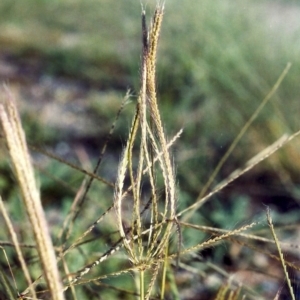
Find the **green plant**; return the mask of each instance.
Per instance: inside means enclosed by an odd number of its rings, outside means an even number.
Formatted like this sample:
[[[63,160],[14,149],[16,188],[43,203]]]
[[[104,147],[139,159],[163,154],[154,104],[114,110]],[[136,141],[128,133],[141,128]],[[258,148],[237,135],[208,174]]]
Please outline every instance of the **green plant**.
[[[163,5],[157,4],[151,26],[147,30],[145,10],[142,14],[142,44],[141,85],[130,131],[118,167],[115,184],[98,175],[108,143],[111,137],[120,113],[130,97],[130,93],[126,95],[105,142],[93,171],[89,171],[44,151],[40,151],[49,157],[85,175],[67,215],[53,243],[43,241],[47,235],[46,217],[42,211],[33,173],[24,136],[12,97],[7,91],[3,92],[4,96],[0,106],[0,114],[9,151],[34,234],[35,245],[24,255],[26,247],[18,242],[13,226],[13,222],[6,212],[5,206],[1,201],[1,209],[8,228],[8,235],[13,241],[26,283],[19,279],[18,284],[25,284],[24,292],[17,294],[17,289],[4,274],[4,267],[1,271],[0,280],[6,298],[23,297],[63,299],[62,291],[68,297],[75,299],[123,298],[162,299],[170,297],[180,300],[182,288],[176,280],[176,269],[187,271],[196,276],[207,278],[212,270],[223,277],[212,289],[215,299],[259,299],[260,295],[255,286],[249,287],[238,280],[231,280],[229,272],[200,257],[206,250],[220,246],[237,244],[243,249],[250,249],[257,253],[262,252],[258,243],[269,244],[271,251],[274,243],[282,254],[269,213],[268,220],[273,235],[271,239],[255,231],[244,233],[260,223],[255,221],[233,229],[219,228],[203,225],[196,212],[216,194],[296,137],[299,133],[283,136],[245,164],[244,168],[235,170],[227,179],[221,182],[210,191],[210,187],[221,166],[266,103],[274,94],[290,68],[289,64],[257,110],[245,125],[217,167],[210,180],[193,203],[179,209],[180,201],[172,158],[169,150],[181,135],[181,129],[170,141],[166,136],[156,90],[156,52],[163,14]],[[266,250],[264,256],[281,262],[284,267],[296,268],[291,262]],[[94,181],[111,189],[109,194],[104,188],[92,190]],[[30,263],[33,256],[43,268]],[[220,224],[224,223],[226,212],[221,210],[222,218]],[[28,226],[26,220],[18,220],[24,227]],[[33,239],[29,234],[22,237],[26,240]],[[52,258],[43,258],[49,251]],[[52,262],[52,267],[48,270],[49,265],[44,260]],[[286,269],[284,278],[289,278]],[[57,262],[53,257],[55,252]]]

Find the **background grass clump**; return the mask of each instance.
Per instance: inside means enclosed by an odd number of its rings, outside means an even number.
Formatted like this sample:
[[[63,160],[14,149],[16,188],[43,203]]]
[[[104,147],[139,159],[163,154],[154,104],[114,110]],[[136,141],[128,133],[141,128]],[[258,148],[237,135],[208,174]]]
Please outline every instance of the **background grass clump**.
[[[182,126],[185,130],[172,148],[178,182],[178,212],[195,202],[216,166],[242,128],[271,89],[288,62],[292,63],[291,69],[270,101],[260,113],[209,186],[206,194],[235,170],[242,167],[250,158],[271,144],[285,133],[291,134],[299,130],[299,50],[300,46],[298,17],[300,10],[297,1],[235,1],[223,0],[195,2],[174,0],[166,3],[165,16],[159,43],[157,71],[157,84],[160,111],[167,134],[170,140]],[[23,3],[1,0],[0,8],[0,79],[9,83],[18,101],[29,144],[54,153],[91,172],[126,92],[130,87],[132,96],[119,118],[107,148],[98,174],[111,183],[115,182],[117,166],[126,141],[140,85],[141,38],[140,5],[132,0],[115,2],[84,0],[45,1],[29,0]],[[232,230],[242,224],[264,219],[264,205],[271,205],[274,222],[282,225],[293,224],[295,229],[281,232],[280,240],[294,239],[298,229],[299,187],[299,141],[295,139],[276,154],[214,196],[189,218],[190,223]],[[277,270],[277,281],[264,277],[250,293],[258,291],[268,299],[283,281],[280,267],[268,257],[243,247],[237,243],[224,241],[212,249],[198,252],[182,262],[181,271],[167,274],[176,277],[167,290],[171,298],[180,295],[182,299],[195,299],[196,295],[215,295],[224,279],[234,272],[241,281],[247,272],[264,269],[266,273]],[[82,173],[33,151],[43,201],[54,236],[58,233],[84,177]],[[94,228],[88,241],[69,254],[70,272],[75,272],[98,257],[118,240],[112,213],[102,224]],[[87,284],[77,289],[77,299],[96,299],[100,293],[102,297],[129,299],[133,297],[128,291],[136,291],[136,283],[126,274],[101,280],[101,285]],[[109,207],[113,198],[113,191],[107,184],[93,184],[89,192],[89,204],[83,210],[74,227],[72,237],[77,237]],[[18,192],[12,187],[15,180],[7,163],[1,161],[1,194],[12,214],[15,226],[22,226],[19,222]],[[183,247],[189,248],[217,234],[210,229],[204,232],[191,228],[183,230]],[[116,258],[103,263],[102,267],[94,270],[93,278],[130,267],[124,260],[124,252],[119,252]],[[37,254],[29,247],[26,254],[27,262]],[[12,263],[15,258],[15,251],[5,248]],[[146,10],[149,15],[154,11],[154,4],[147,3]],[[12,265],[16,278],[22,278],[17,265]],[[1,160],[6,161],[5,147],[2,142]],[[297,260],[297,252],[288,250],[291,258]],[[20,236],[29,242],[30,238],[20,229]],[[25,288],[25,283],[18,279],[19,289]],[[264,285],[273,284],[271,293]],[[8,240],[4,231],[1,240]],[[190,264],[196,267],[187,271]],[[269,230],[265,223],[262,230]],[[192,271],[198,275],[191,278]],[[105,284],[119,289],[108,288]]]

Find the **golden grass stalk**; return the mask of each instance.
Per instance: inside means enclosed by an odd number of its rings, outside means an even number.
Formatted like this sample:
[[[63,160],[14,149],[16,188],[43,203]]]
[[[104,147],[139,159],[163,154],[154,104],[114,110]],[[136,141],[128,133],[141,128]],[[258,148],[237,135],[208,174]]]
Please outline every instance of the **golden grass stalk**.
[[[251,159],[246,163],[243,169],[238,169],[233,172],[227,179],[219,183],[214,189],[214,190],[202,198],[199,199],[194,203],[177,214],[177,217],[181,217],[189,211],[195,211],[214,195],[219,192],[231,183],[250,170],[255,166],[267,158],[280,149],[295,138],[300,135],[300,130],[291,135],[285,134],[280,138],[268,147],[266,148]],[[182,219],[186,221],[189,217],[189,214]]]
[[[283,269],[287,284],[289,289],[290,295],[292,300],[296,300],[295,296],[291,282],[287,269],[287,267],[280,244],[275,231],[271,216],[269,207],[268,209],[267,207],[267,220],[272,233],[278,252],[281,264],[282,264]]]
[[[9,233],[11,237],[17,253],[17,255],[23,271],[33,299],[36,299],[36,294],[32,286],[32,281],[23,255],[21,249],[19,242],[11,221],[5,207],[1,195],[0,198],[0,209],[2,213],[3,217],[8,229]]]
[[[4,95],[1,100],[0,107],[0,117],[5,137],[17,180],[19,185],[24,203],[32,228],[39,256],[43,271],[52,300],[64,300],[63,290],[57,266],[55,253],[45,216],[42,206],[39,192],[36,185],[33,168],[31,163],[24,133],[14,100],[7,88],[2,91]]]
[[[257,108],[250,118],[245,124],[236,137],[224,155],[221,159],[207,182],[201,191],[197,198],[197,199],[201,199],[206,193],[209,188],[213,182],[216,176],[219,172],[224,164],[235,148],[241,139],[265,106],[273,96],[279,88],[279,87],[284,79],[288,73],[290,69],[292,64],[289,62],[286,66],[282,73],[280,75],[276,82],[268,93]]]
[[[135,265],[140,272],[140,291],[141,299],[148,298],[150,293],[144,293],[144,271],[148,269],[154,274],[158,268],[156,260],[166,256],[169,239],[176,217],[176,188],[174,172],[169,150],[169,144],[165,135],[157,102],[155,70],[157,47],[163,15],[164,5],[157,4],[153,19],[149,31],[147,30],[145,12],[142,10],[142,35],[143,47],[141,73],[141,86],[135,113],[125,148],[119,166],[115,189],[115,197],[114,202],[119,232],[130,261]],[[130,196],[124,188],[124,182],[128,172],[132,191],[132,208],[130,221],[123,218],[123,204],[125,197]],[[162,199],[158,193],[156,178],[157,173],[162,173],[163,181],[164,199],[163,206],[159,203]],[[133,156],[133,151],[138,134],[140,138],[139,153],[137,167],[134,167]],[[143,182],[148,182],[151,188],[150,195],[143,195],[142,186]],[[150,221],[144,221],[142,212],[149,207],[150,211]],[[142,203],[146,197],[149,199],[146,205]],[[129,223],[130,227],[124,228],[124,222]],[[143,237],[146,228],[148,238]],[[156,163],[155,156],[158,160]]]
[[[3,270],[1,265],[0,270],[0,284],[1,290],[3,294],[6,298],[4,299],[11,300],[15,300],[16,290],[18,294],[18,292],[16,283],[14,277],[13,278],[15,286],[15,290],[11,283],[6,274],[6,271]],[[10,272],[11,270],[11,268],[5,250],[1,245],[0,248],[2,250],[5,257],[7,261],[9,268]]]
[[[262,110],[265,106],[270,100],[276,92],[284,79],[288,73],[292,65],[291,63],[287,63],[286,67],[282,72],[273,86],[252,115],[240,131],[224,155],[221,159],[207,182],[202,189],[197,198],[196,202],[194,203],[198,203],[188,208],[189,212],[185,215],[184,220],[188,220],[193,214],[202,204],[203,199],[207,199],[207,196],[204,196],[207,192],[214,180],[216,176],[235,148],[241,139]]]

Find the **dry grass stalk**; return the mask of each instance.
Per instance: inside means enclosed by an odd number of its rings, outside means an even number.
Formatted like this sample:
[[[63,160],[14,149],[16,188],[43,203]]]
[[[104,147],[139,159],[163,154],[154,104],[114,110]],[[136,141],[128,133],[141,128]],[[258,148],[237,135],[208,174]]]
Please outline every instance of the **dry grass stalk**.
[[[1,291],[6,298],[4,299],[11,300],[15,300],[16,294],[20,295],[19,294],[16,282],[12,272],[12,270],[5,250],[1,245],[0,248],[2,250],[6,260],[11,274],[14,282],[15,287],[13,287],[10,281],[6,275],[6,270],[3,270],[1,265],[0,269],[0,283]]]
[[[2,99],[0,105],[0,117],[5,137],[15,172],[20,188],[25,206],[33,231],[41,264],[43,269],[44,274],[52,299],[57,300],[64,300],[62,285],[57,267],[55,254],[44,212],[41,204],[39,192],[36,185],[33,168],[32,167],[26,142],[24,133],[19,116],[12,96],[7,88],[2,92],[6,95]]]
[[[280,138],[253,158],[248,161],[245,165],[243,169],[236,169],[228,178],[221,182],[215,187],[213,191],[212,191],[202,198],[199,199],[194,203],[177,214],[177,217],[183,216],[185,213],[183,220],[187,220],[191,214],[185,214],[189,211],[194,211],[198,209],[208,200],[214,195],[219,192],[241,176],[250,170],[255,166],[266,159],[274,153],[280,149],[295,138],[300,135],[300,130],[291,135],[285,134]]]
[[[16,233],[14,229],[11,221],[5,207],[2,199],[0,195],[0,209],[1,211],[11,237],[15,248],[17,253],[18,258],[21,265],[22,271],[23,271],[33,299],[36,299],[36,294],[32,286],[32,282],[29,271],[28,269],[23,255],[21,249]]]
[[[197,200],[201,199],[206,193],[209,188],[213,182],[216,176],[219,172],[224,164],[227,160],[239,142],[249,128],[262,110],[265,106],[270,100],[279,88],[279,87],[291,68],[291,63],[288,63],[283,71],[272,88],[262,101],[250,118],[245,124],[240,131],[226,152],[219,162],[209,179],[201,191],[197,198]],[[189,213],[192,214],[192,212]]]
[[[277,237],[272,220],[269,207],[268,209],[267,207],[267,220],[272,233],[278,252],[280,260],[281,263],[283,268],[286,281],[289,289],[290,295],[292,300],[296,300],[292,285],[287,269],[287,265],[283,255],[283,253],[280,246],[280,243]]]
[[[141,75],[141,86],[136,109],[126,146],[120,162],[115,190],[115,207],[119,232],[130,260],[141,272],[148,269],[157,270],[156,260],[165,255],[165,251],[168,247],[169,238],[176,218],[176,197],[175,178],[167,140],[164,131],[157,103],[155,70],[157,47],[163,14],[163,5],[157,5],[149,32],[146,26],[145,10],[142,14],[143,48]],[[123,186],[127,172],[129,175],[133,200],[130,228],[124,228],[123,205],[128,193]],[[158,172],[162,173],[164,184],[164,205],[161,205],[156,180]],[[140,143],[137,167],[134,169],[133,150],[138,133],[140,133]],[[143,182],[148,182],[151,188],[150,196],[145,196],[142,191]],[[146,222],[143,218],[142,211],[149,208],[151,212],[150,221]],[[143,204],[144,198],[150,198],[147,204]],[[147,227],[147,237],[143,236],[145,231]],[[158,157],[158,164],[153,158]],[[149,291],[146,297],[150,297]],[[145,296],[141,294],[141,300]],[[140,292],[143,293],[143,287]]]

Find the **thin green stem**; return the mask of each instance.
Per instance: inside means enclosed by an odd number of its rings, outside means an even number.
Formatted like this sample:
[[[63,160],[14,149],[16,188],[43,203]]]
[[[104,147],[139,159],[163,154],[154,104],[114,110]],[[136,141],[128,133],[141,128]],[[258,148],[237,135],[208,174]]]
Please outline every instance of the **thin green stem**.
[[[166,276],[167,272],[168,262],[168,244],[166,244],[165,249],[165,257],[163,265],[162,281],[161,290],[161,294],[160,299],[162,300],[164,299],[165,291]]]
[[[145,273],[144,269],[141,269],[140,272],[140,300],[144,300],[145,299],[144,290],[144,271]]]

